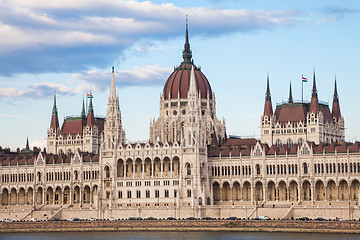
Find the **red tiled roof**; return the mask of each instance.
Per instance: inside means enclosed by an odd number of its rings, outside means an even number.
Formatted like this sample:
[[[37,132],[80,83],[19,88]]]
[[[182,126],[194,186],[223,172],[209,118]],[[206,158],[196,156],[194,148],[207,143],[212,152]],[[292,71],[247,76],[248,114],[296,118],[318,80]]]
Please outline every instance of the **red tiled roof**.
[[[343,143],[341,143],[335,147],[337,152],[345,153],[347,152],[347,148],[350,144],[345,142]]]
[[[194,71],[195,75],[197,91],[200,91],[201,98],[206,99],[208,93],[211,100],[212,98],[212,92],[211,87],[207,79],[200,69],[193,64],[187,62],[183,62],[177,67],[169,77],[166,82],[164,86],[163,93],[165,99],[177,99],[180,92],[180,98],[187,98],[190,80],[190,76],[191,68],[194,67]]]
[[[278,122],[282,123],[293,122],[297,122],[301,121],[304,122],[306,117],[307,113],[310,112],[310,104],[308,103],[286,103],[276,107],[275,114],[276,118]],[[331,122],[333,121],[331,113],[328,105],[322,104],[318,104],[318,110],[323,114],[325,122]]]
[[[83,129],[87,124],[87,119],[85,118],[80,118],[76,117],[78,118],[66,118],[63,123],[61,130],[61,134],[64,136],[70,135],[74,136],[78,134],[82,135],[83,131]],[[104,127],[105,119],[101,118],[94,118],[95,123],[97,126],[99,131],[99,135],[101,134],[104,129]],[[93,120],[89,121],[92,123]],[[92,119],[92,117],[89,118]]]
[[[323,153],[324,146],[322,146],[324,145],[320,143],[320,144],[314,147],[313,148],[313,152],[316,153]]]
[[[241,151],[240,151],[242,156],[250,156],[251,152],[251,146],[247,145],[245,149],[241,149]]]
[[[285,104],[277,107],[275,113],[277,120],[282,123],[292,122],[305,121],[306,114],[307,112],[307,108],[305,104],[301,104],[295,103],[293,104]]]
[[[333,143],[325,147],[325,152],[328,153],[334,153],[335,151],[335,144]]]
[[[348,147],[350,153],[351,152],[359,152],[360,150],[359,144],[360,144],[359,142],[354,142],[356,143],[352,144]]]
[[[276,145],[272,145],[267,153],[269,155],[276,155],[274,154],[278,152],[278,147]]]
[[[230,138],[222,145],[225,146],[234,146],[251,145],[255,145],[257,142],[258,141],[254,138],[248,138],[240,139],[234,138]]]
[[[55,130],[59,128],[59,123],[57,114],[53,114],[51,119],[50,128],[54,129]]]
[[[281,148],[278,153],[279,154],[287,154],[285,153],[289,152],[289,148],[288,145],[284,144],[284,146],[283,144]]]
[[[290,151],[290,152],[287,153],[289,154],[297,154],[298,148],[298,144],[294,144]]]
[[[61,131],[61,134],[65,136],[70,134],[71,135],[75,135],[79,134],[81,135],[83,131],[83,125],[84,127],[86,123],[84,119],[78,118],[73,118],[75,119],[69,118],[68,118],[64,120]]]
[[[227,147],[223,148],[221,148],[221,156],[224,157],[229,157],[230,155],[230,151],[231,149]]]

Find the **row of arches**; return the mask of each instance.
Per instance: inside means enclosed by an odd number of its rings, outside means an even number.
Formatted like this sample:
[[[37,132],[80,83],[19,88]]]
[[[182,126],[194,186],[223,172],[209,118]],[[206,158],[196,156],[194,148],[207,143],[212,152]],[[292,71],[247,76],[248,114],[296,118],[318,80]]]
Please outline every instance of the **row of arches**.
[[[149,158],[144,159],[137,158],[134,162],[134,160],[130,158],[125,161],[122,159],[117,160],[116,173],[116,177],[121,178],[125,177],[130,178],[158,177],[174,177],[179,176],[180,168],[180,162],[178,157],[174,157],[173,159],[166,157],[163,160],[157,157],[152,160]]]
[[[86,185],[81,188],[80,186],[75,186],[71,189],[68,185],[62,188],[60,186],[54,187],[49,186],[45,188],[39,186],[35,191],[32,187],[26,188],[20,187],[19,189],[15,188],[7,189],[9,188],[3,188],[1,192],[0,203],[2,205],[55,205],[78,204],[84,204],[93,203],[97,200],[98,188],[97,184],[91,187],[88,185]]]
[[[358,201],[359,195],[360,184],[358,180],[354,180],[349,183],[345,180],[342,180],[336,183],[334,180],[329,180],[325,182],[321,180],[317,180],[313,185],[309,180],[305,180],[300,184],[296,181],[291,181],[288,183],[281,181],[276,185],[274,181],[270,181],[266,183],[259,181],[252,185],[249,181],[245,181],[241,184],[237,181],[230,183],[227,181],[220,183],[216,181],[212,185],[213,197],[215,204],[222,202],[226,202],[234,204],[238,201],[249,201],[253,202],[258,201],[264,202],[269,201],[349,201],[347,200]]]
[[[66,181],[77,181],[81,179],[88,180],[95,180],[99,178],[99,170],[84,170],[82,171],[78,170],[74,170],[72,175],[70,171],[65,171],[59,172],[61,171],[47,172],[43,173],[39,170],[36,174],[36,179],[34,173],[2,173],[0,179],[2,183],[32,183],[35,181],[42,182],[40,181],[52,182],[57,181],[55,182]]]
[[[254,175],[258,176],[267,175],[292,175],[300,173],[301,174],[308,174],[312,171],[315,174],[334,173],[360,173],[360,163],[333,163],[319,164],[315,163],[313,166],[313,170],[311,170],[311,166],[307,165],[309,164],[305,162],[298,167],[298,164],[274,164],[270,165],[268,164],[264,167],[265,169],[263,170],[261,164],[256,164],[254,169]],[[212,166],[212,176],[227,176],[231,175],[235,176],[244,175],[251,175],[251,166],[243,165],[237,165],[233,166]]]

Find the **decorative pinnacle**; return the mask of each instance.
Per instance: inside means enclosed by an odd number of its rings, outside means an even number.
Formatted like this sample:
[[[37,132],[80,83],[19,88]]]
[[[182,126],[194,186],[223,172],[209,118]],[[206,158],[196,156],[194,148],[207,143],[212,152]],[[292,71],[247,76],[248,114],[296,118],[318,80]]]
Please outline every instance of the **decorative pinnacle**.
[[[190,64],[192,57],[192,52],[190,48],[188,33],[188,17],[186,14],[186,37],[184,46],[183,55],[184,62],[189,62]]]
[[[27,136],[26,149],[28,152],[30,150],[28,137]]]
[[[313,98],[317,98],[317,93],[315,75],[315,71],[314,69],[313,76],[313,83],[312,96]]]
[[[337,88],[336,75],[335,77],[335,82],[334,93],[333,100],[334,102],[338,102],[339,101],[338,97]]]
[[[57,115],[56,99],[56,94],[54,94],[54,102],[52,111],[52,115]]]
[[[269,83],[269,74],[267,74],[267,86],[266,97],[266,101],[271,101],[271,97]]]
[[[110,98],[116,98],[116,91],[114,71],[114,65],[112,68],[112,76],[111,83],[110,94]]]
[[[289,96],[288,102],[290,103],[294,103],[293,102],[292,92],[291,81],[290,82]]]
[[[91,89],[90,91],[90,100],[88,109],[88,113],[93,113],[92,97]]]
[[[82,108],[81,117],[85,117],[86,116],[85,113],[85,108],[84,97],[83,99]]]

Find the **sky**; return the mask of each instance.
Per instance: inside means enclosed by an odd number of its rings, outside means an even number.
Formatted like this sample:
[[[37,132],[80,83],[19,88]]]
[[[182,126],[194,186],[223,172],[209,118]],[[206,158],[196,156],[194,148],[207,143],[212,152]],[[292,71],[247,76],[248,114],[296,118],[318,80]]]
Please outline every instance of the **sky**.
[[[360,60],[360,1],[356,0],[308,0],[297,1],[279,0],[183,0],[179,1],[65,0],[50,1],[46,0],[0,0],[0,147],[24,148],[28,136],[30,146],[46,147],[46,132],[50,125],[54,93],[56,93],[60,125],[66,116],[80,115],[83,99],[91,89],[94,97],[93,103],[96,116],[105,116],[111,78],[111,67],[115,66],[115,76],[123,123],[128,141],[146,141],[149,137],[149,127],[150,119],[159,117],[159,98],[168,77],[176,66],[181,63],[185,36],[185,20],[188,15],[190,42],[194,61],[207,77],[216,96],[217,117],[225,119],[228,135],[260,138],[260,118],[263,111],[266,87],[266,77],[269,73],[272,100],[274,107],[288,98],[289,84],[291,80],[294,99],[301,100],[301,76],[311,79],[315,68],[319,100],[332,104],[335,76],[337,80],[341,111],[345,120],[346,140],[352,142],[360,138],[360,112],[356,103],[359,98],[360,80],[359,64]],[[304,100],[310,100],[312,85],[311,81],[304,84]]]

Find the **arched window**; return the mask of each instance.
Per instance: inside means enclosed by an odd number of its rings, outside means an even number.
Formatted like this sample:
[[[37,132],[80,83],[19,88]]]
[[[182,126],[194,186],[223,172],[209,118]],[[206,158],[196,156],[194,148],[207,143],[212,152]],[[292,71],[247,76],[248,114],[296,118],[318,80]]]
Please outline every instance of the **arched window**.
[[[188,189],[187,192],[187,197],[191,197],[191,189]]]
[[[104,170],[105,172],[105,176],[106,178],[110,178],[110,170],[109,166],[105,166]]]
[[[298,145],[301,146],[303,142],[303,140],[304,139],[300,138],[298,140]]]
[[[186,163],[186,171],[187,175],[191,175],[191,167],[189,163]]]
[[[259,175],[260,175],[260,168],[259,164],[256,164],[256,174]]]
[[[307,163],[303,163],[303,170],[304,174],[308,174],[308,168]]]
[[[282,146],[282,143],[280,139],[277,139],[276,141],[276,145],[279,150]]]
[[[38,175],[38,180],[40,183],[41,179],[41,173],[39,171],[37,175]]]
[[[293,146],[293,142],[290,138],[288,139],[287,140],[287,144],[290,150]]]

